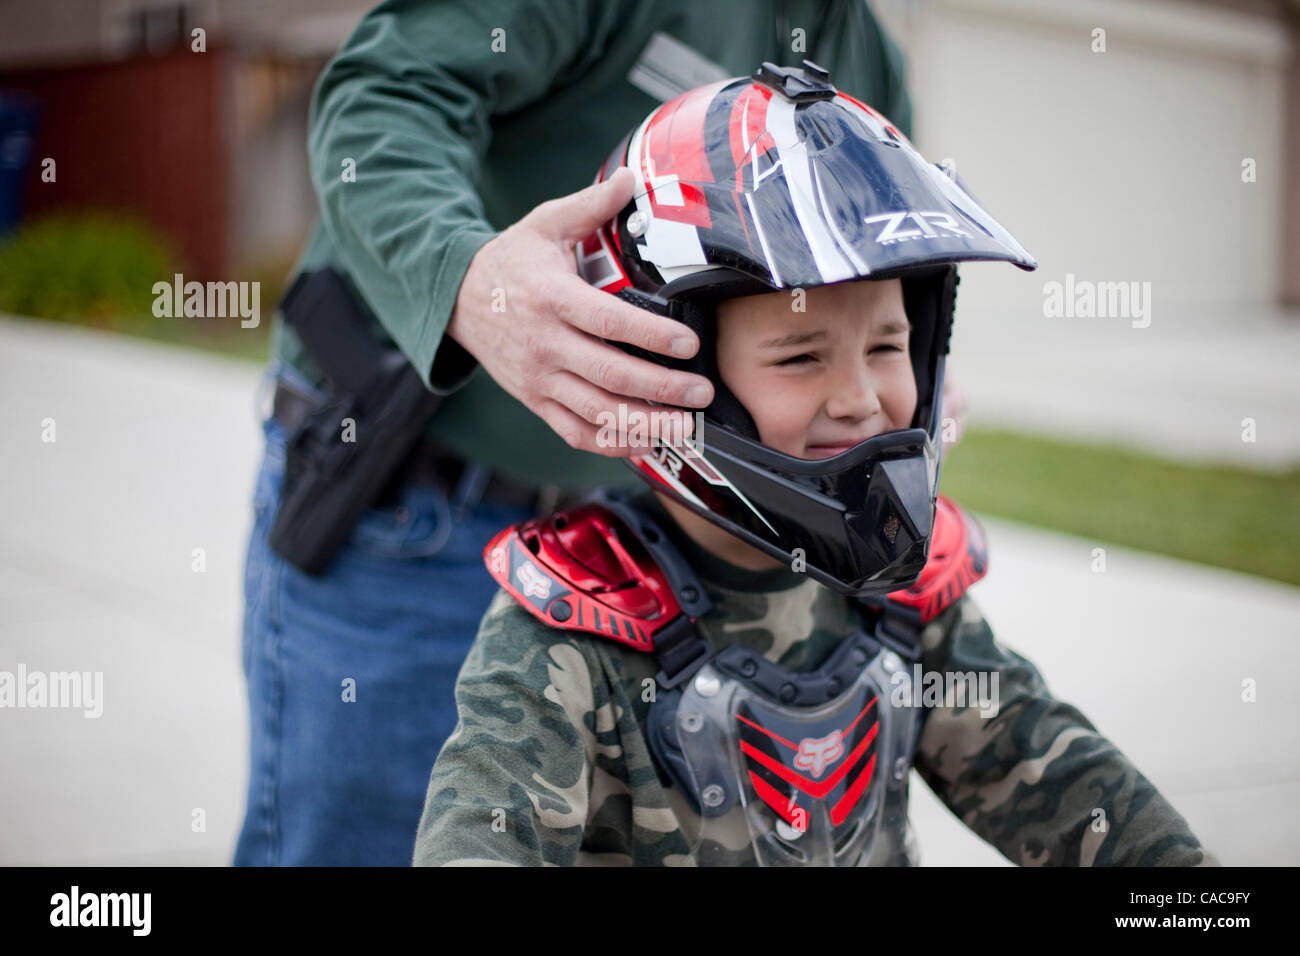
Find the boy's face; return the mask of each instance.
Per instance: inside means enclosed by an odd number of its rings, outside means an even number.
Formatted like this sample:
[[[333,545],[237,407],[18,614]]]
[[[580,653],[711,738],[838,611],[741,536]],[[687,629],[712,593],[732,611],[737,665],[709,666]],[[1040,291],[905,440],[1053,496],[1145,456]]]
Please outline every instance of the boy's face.
[[[829,458],[877,434],[910,426],[918,399],[909,350],[910,325],[904,309],[900,279],[854,281],[805,290],[805,312],[794,311],[792,293],[776,292],[725,300],[717,306],[717,352],[720,377],[752,416],[763,444],[799,459]]]

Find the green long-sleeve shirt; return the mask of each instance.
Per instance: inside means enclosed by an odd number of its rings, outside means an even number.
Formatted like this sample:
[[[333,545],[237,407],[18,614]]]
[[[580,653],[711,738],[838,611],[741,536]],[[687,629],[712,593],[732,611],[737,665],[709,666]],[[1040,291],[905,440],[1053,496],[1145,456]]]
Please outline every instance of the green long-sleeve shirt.
[[[295,272],[331,265],[348,276],[379,337],[396,343],[433,390],[449,394],[427,429],[434,439],[519,480],[576,489],[623,479],[627,472],[613,459],[575,451],[489,377],[457,343],[443,337],[465,272],[479,247],[541,203],[588,186],[612,148],[660,102],[628,78],[655,32],[666,32],[733,76],[750,75],[763,60],[796,65],[806,57],[829,69],[835,85],[881,110],[908,135],[912,109],[903,85],[902,54],[879,27],[864,0],[390,0],[369,13],[322,74],[313,96],[309,133],[310,169],[322,216]],[[277,311],[273,323],[273,354],[318,384],[322,376]]]

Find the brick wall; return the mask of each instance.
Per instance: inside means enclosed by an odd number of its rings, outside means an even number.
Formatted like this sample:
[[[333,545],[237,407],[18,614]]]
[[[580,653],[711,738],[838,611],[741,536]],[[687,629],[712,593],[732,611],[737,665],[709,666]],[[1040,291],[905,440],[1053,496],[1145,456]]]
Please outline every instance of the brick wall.
[[[34,95],[44,106],[24,195],[24,218],[30,220],[53,211],[80,211],[89,208],[126,209],[134,211],[170,236],[196,278],[219,277],[228,268],[231,249],[228,120],[224,96],[227,53],[210,45],[207,53],[180,51],[160,56],[142,56],[119,62],[0,72],[0,88],[16,88]],[[56,160],[57,182],[40,182],[40,162],[47,156]]]

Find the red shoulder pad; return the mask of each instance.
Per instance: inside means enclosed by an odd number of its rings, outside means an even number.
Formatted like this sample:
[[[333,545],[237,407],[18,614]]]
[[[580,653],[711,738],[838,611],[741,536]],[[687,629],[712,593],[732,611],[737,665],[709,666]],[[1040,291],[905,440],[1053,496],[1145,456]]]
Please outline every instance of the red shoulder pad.
[[[551,627],[579,631],[614,640],[642,652],[653,651],[655,633],[678,617],[681,609],[666,577],[645,547],[615,514],[599,504],[587,504],[508,527],[493,537],[484,550],[484,560],[493,578],[538,620]]]
[[[890,593],[888,599],[919,610],[922,625],[929,622],[958,600],[972,584],[986,575],[988,562],[986,541],[982,528],[974,517],[966,513],[953,501],[941,495],[937,499],[934,530],[926,563],[916,582],[908,588]]]

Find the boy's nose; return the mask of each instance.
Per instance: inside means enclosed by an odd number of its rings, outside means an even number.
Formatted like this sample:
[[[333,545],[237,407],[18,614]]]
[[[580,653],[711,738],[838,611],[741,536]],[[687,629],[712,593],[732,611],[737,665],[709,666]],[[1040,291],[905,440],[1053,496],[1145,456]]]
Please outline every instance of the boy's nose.
[[[875,382],[865,363],[846,363],[834,380],[831,393],[826,403],[827,414],[833,419],[866,420],[881,412],[881,405]]]

